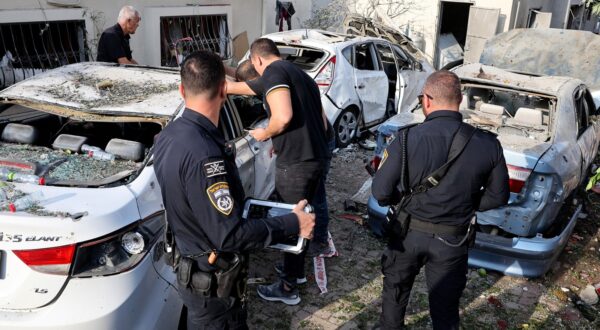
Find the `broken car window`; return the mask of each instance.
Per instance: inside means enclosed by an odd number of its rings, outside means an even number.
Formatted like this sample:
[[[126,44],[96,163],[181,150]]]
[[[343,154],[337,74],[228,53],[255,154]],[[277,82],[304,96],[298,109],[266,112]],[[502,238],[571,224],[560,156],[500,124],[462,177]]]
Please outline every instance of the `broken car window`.
[[[407,69],[411,67],[411,62],[409,58],[398,45],[393,45],[394,54],[395,54],[397,62],[398,62],[398,67],[400,70],[405,69]]]
[[[283,45],[277,45],[281,55],[281,58],[285,60],[293,63],[301,68],[301,69],[309,71],[315,69],[320,64],[327,54],[322,50],[304,47],[291,46]]]
[[[146,122],[112,122],[108,120],[96,122],[63,117],[22,106],[21,105],[4,105],[0,111],[0,129],[1,133],[0,156],[3,168],[16,173],[44,178],[47,185],[90,186],[104,186],[129,176],[139,169],[153,144],[154,138],[161,130],[161,124]]]
[[[395,82],[397,78],[397,69],[395,60],[391,49],[389,45],[385,44],[377,43],[376,48],[383,66],[383,69],[387,76],[389,80]]]
[[[355,68],[362,70],[378,70],[378,66],[376,61],[373,55],[372,48],[372,44],[363,44],[355,46]]]
[[[236,107],[244,129],[252,129],[254,124],[263,119],[267,118],[267,114],[264,109],[262,100],[256,96],[249,96],[235,95],[231,97]]]
[[[342,50],[342,54],[345,59],[352,65],[354,65],[352,59],[352,52],[353,48],[352,46],[348,46]]]
[[[581,88],[575,93],[575,105],[577,121],[578,133],[578,137],[584,133],[588,126],[588,120],[589,114],[588,105],[585,98],[585,89]]]

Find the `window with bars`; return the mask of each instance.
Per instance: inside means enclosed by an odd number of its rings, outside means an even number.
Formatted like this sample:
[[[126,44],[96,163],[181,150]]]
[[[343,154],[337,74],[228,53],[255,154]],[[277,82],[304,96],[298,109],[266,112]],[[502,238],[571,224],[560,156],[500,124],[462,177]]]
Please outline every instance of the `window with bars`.
[[[201,49],[210,50],[219,54],[224,59],[228,59],[232,57],[231,44],[231,37],[228,28],[226,15],[195,15],[191,16],[172,16],[160,18],[161,32],[161,65],[164,66],[174,67],[180,65],[185,57],[190,53]]]
[[[6,23],[0,24],[0,88],[4,88],[24,79],[46,70],[69,64],[86,61],[90,58],[87,46],[84,20],[68,20],[66,21],[34,22]]]

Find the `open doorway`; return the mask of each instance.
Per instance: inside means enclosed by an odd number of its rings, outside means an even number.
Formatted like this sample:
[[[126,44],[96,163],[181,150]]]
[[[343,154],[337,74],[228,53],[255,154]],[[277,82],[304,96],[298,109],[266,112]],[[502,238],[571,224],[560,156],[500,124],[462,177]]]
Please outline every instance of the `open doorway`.
[[[436,60],[436,64],[438,68],[447,68],[459,64],[463,57],[463,51],[466,41],[470,7],[474,4],[470,2],[441,1],[440,8],[440,13],[438,25],[437,47],[435,56]]]

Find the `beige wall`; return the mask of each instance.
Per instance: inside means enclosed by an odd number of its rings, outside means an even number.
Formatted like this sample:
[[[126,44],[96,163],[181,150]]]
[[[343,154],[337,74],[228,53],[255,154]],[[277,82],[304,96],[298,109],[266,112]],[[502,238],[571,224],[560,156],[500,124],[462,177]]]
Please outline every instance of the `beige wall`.
[[[580,4],[583,0],[467,0],[463,1],[457,0],[449,0],[456,2],[460,2],[473,3],[474,6],[486,8],[496,8],[500,9],[500,19],[497,28],[497,33],[504,32],[514,28],[522,28],[526,27],[530,9],[539,9],[545,12],[552,12],[551,28],[564,28],[568,20],[568,12],[570,5]],[[439,19],[440,14],[441,0],[422,0],[415,7],[405,14],[398,17],[393,20],[395,27],[402,31],[406,31],[406,26],[410,25],[410,37],[414,39],[424,39],[424,51],[432,61],[435,51]],[[588,30],[592,29],[597,20],[593,19],[589,21],[584,21],[583,27]],[[361,3],[367,0],[357,0]]]
[[[123,1],[81,0],[80,4],[86,20],[86,27],[88,31],[88,37],[93,47],[94,41],[104,29],[116,23],[118,12],[123,5],[133,5],[141,12],[142,22],[136,33],[131,40],[131,46],[134,56],[141,64],[154,65],[160,65],[159,61],[149,59],[147,47],[159,47],[158,39],[149,44],[147,40],[155,40],[146,34],[156,31],[156,26],[150,27],[150,25],[158,25],[157,21],[153,22],[144,19],[146,10],[153,7],[177,7],[187,15],[194,13],[201,14],[214,6],[225,9],[229,8],[230,18],[228,18],[231,36],[234,37],[243,31],[247,31],[249,40],[253,40],[261,35],[262,15],[262,0],[221,0],[217,1],[203,0],[167,0],[137,0]],[[33,16],[38,17],[51,11],[53,16],[60,16],[61,12],[66,12],[64,8],[48,5],[46,1],[28,0],[20,0],[18,1],[0,1],[0,17],[10,17],[14,21],[30,21]],[[45,10],[44,13],[40,13],[40,3]],[[186,6],[189,2],[201,6]],[[88,22],[92,22],[92,27],[88,26]],[[13,11],[22,9],[27,11]]]

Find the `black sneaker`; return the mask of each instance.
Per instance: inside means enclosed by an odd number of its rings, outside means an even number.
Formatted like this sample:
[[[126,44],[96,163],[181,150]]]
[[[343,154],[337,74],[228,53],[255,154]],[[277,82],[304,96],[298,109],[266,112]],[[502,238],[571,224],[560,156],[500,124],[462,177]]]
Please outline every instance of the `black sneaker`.
[[[274,267],[275,271],[280,275],[284,274],[283,273],[283,265],[281,264],[275,264]],[[303,284],[307,283],[307,279],[304,275],[304,277],[298,278],[296,279],[296,283],[299,284]]]
[[[307,251],[306,255],[309,257],[317,257],[323,255],[328,255],[331,253],[331,249],[328,243],[326,242],[323,243],[319,242],[311,242]]]
[[[298,292],[297,287],[287,292],[283,287],[283,282],[281,280],[269,285],[259,285],[257,288],[257,292],[260,297],[268,301],[279,301],[284,303],[288,305],[295,305],[299,304],[301,300]]]

